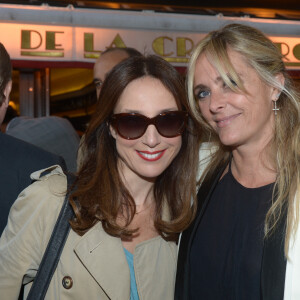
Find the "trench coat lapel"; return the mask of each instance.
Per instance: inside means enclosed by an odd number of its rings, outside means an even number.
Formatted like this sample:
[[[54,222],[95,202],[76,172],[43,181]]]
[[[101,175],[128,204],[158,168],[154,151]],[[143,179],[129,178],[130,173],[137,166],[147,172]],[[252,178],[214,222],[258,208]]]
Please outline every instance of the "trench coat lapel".
[[[130,298],[130,274],[128,265],[121,241],[120,239],[109,235],[103,230],[101,223],[99,223],[82,237],[75,247],[74,250],[79,259],[91,275],[98,283],[111,300],[125,300]]]
[[[219,180],[227,165],[227,161],[225,164],[220,166],[214,173],[210,178],[210,180],[204,180],[197,194],[197,212],[195,220],[191,224],[188,229],[183,232],[182,235],[179,248],[176,279],[175,292],[175,300],[188,300],[189,298],[189,256],[194,235],[201,220],[206,208],[212,193]]]

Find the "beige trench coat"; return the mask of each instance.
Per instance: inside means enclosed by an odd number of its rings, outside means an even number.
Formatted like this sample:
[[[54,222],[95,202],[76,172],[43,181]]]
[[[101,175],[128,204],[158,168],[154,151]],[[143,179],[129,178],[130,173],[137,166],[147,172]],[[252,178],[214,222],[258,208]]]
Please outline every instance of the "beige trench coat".
[[[32,177],[38,180],[22,192],[11,209],[8,224],[1,237],[0,242],[0,298],[7,300],[17,299],[22,282],[26,284],[25,295],[28,293],[49,239],[63,202],[66,189],[66,177],[58,166],[52,168],[51,173],[40,178],[41,171],[33,173]],[[130,299],[130,272],[120,239],[106,234],[99,222],[82,237],[71,230],[68,237],[57,268],[51,282],[45,299],[50,300],[82,299],[95,300],[103,299],[124,300]],[[140,243],[136,248],[134,255],[134,267],[139,296],[141,300],[173,300],[177,256],[175,243],[164,241],[160,236]]]

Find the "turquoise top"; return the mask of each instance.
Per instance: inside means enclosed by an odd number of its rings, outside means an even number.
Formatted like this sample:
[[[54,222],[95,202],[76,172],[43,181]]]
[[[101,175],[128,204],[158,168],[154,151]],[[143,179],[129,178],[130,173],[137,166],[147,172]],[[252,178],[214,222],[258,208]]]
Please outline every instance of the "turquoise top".
[[[129,267],[130,271],[130,300],[139,300],[139,299],[136,282],[134,270],[133,254],[128,251],[128,250],[124,248],[124,250]]]

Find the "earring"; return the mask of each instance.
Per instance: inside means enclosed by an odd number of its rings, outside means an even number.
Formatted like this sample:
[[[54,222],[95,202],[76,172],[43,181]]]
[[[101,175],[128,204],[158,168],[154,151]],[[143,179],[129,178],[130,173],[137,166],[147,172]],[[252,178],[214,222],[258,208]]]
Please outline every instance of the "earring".
[[[278,100],[280,96],[281,92],[279,92],[276,97],[276,100]]]
[[[279,109],[281,108],[277,108],[277,100],[272,102],[274,102],[274,108],[272,110],[274,111],[275,117],[277,115],[277,111],[281,110]]]

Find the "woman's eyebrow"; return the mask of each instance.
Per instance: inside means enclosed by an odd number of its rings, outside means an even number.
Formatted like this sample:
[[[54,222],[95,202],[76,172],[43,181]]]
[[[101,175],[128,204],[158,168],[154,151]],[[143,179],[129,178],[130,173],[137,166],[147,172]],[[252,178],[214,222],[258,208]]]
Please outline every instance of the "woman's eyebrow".
[[[198,90],[207,88],[208,87],[203,84],[199,84],[194,87],[194,92],[196,92]]]
[[[198,89],[202,89],[207,88],[209,87],[205,85],[200,83],[201,84],[197,84],[194,88],[194,91]],[[221,82],[223,82],[223,78],[220,76],[216,77],[213,81],[216,85],[217,84]]]

